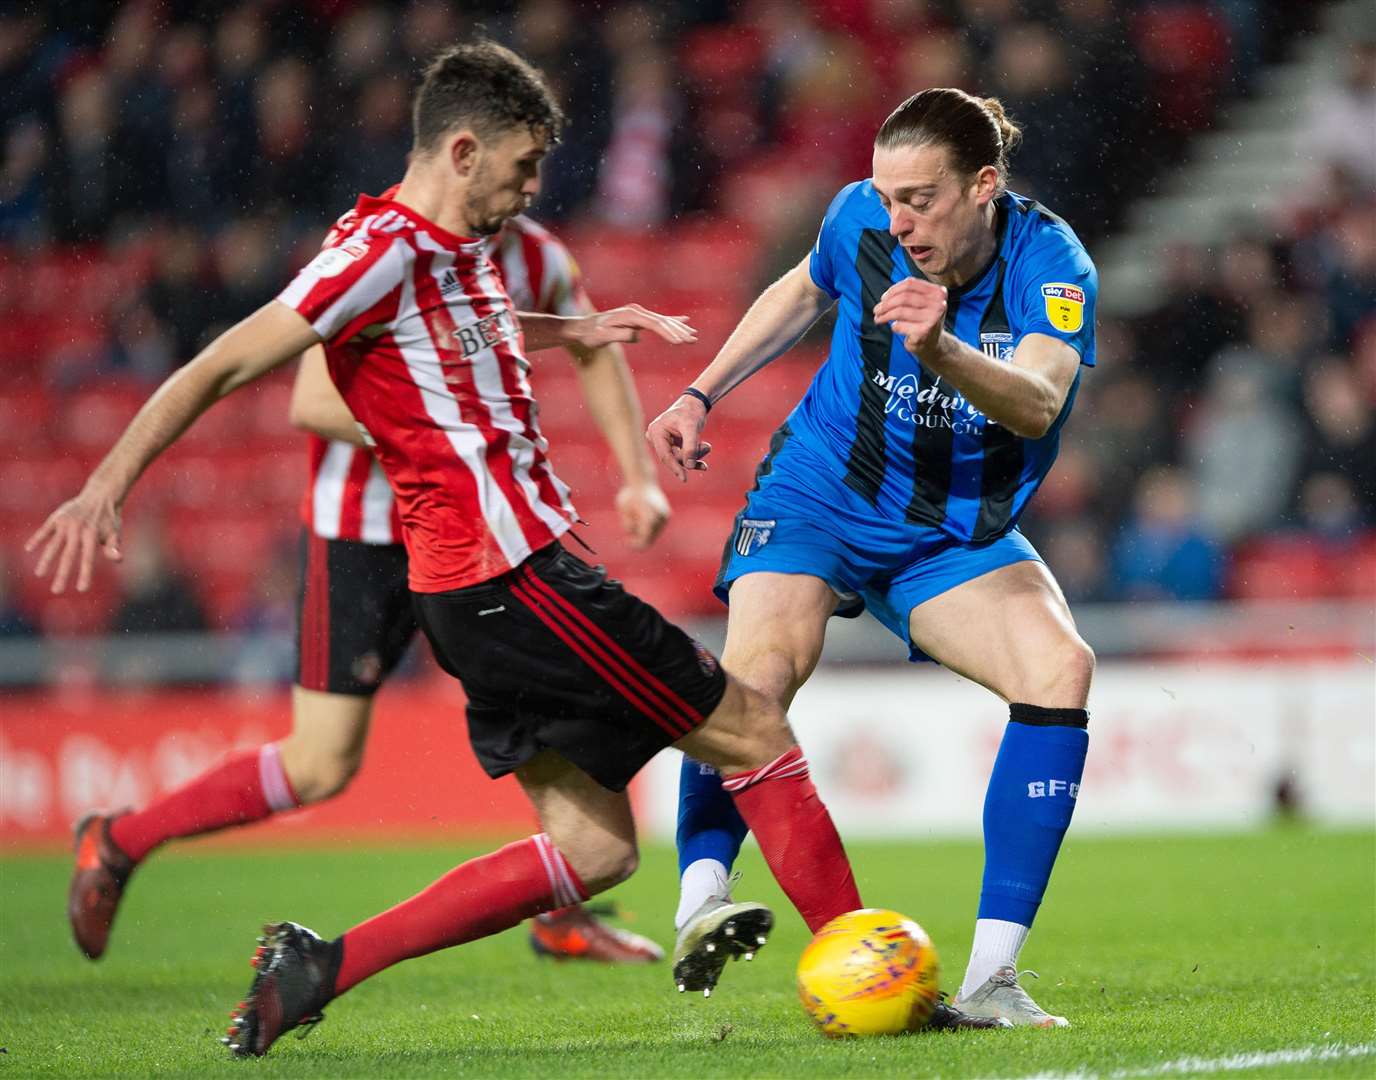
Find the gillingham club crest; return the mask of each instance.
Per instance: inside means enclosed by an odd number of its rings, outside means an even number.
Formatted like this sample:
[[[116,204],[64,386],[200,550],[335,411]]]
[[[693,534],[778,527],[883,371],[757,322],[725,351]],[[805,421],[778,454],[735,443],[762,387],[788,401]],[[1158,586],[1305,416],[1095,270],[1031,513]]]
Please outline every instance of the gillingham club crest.
[[[734,547],[736,552],[743,557],[748,556],[764,547],[768,542],[777,523],[774,519],[765,520],[757,519],[742,519],[737,530]]]
[[[980,343],[983,353],[996,361],[1007,362],[1011,360],[1014,350],[1014,337],[1012,333],[1006,332],[985,332],[980,334]]]

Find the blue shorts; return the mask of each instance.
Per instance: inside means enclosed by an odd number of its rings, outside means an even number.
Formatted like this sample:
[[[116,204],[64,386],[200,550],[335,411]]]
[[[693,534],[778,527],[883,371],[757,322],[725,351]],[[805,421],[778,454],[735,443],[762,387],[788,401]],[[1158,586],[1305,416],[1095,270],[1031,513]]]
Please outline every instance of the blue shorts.
[[[931,659],[911,645],[908,619],[913,608],[954,587],[1002,567],[1021,561],[1041,561],[1037,552],[1016,528],[994,540],[979,544],[964,543],[937,528],[886,519],[797,439],[788,439],[782,430],[761,468],[726,545],[715,587],[716,596],[728,603],[730,585],[739,577],[754,572],[805,574],[824,580],[840,597],[835,615],[854,618],[868,608],[873,616],[906,644],[913,662]]]

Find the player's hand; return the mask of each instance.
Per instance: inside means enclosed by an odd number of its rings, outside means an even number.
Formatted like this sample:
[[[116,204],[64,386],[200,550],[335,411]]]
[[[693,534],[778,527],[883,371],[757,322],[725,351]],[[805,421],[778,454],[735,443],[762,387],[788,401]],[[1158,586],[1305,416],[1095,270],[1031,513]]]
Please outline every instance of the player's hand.
[[[606,311],[571,319],[569,331],[571,344],[590,349],[613,343],[638,341],[641,330],[649,330],[669,344],[684,344],[696,341],[698,333],[687,323],[687,316],[669,316],[650,311],[635,303]]]
[[[671,513],[669,502],[660,487],[651,480],[624,485],[617,494],[615,501],[621,524],[633,547],[638,550],[646,549],[653,543],[669,520]]]
[[[931,355],[939,341],[947,308],[947,288],[916,278],[908,278],[888,288],[872,311],[875,322],[881,325],[888,324],[894,333],[903,338],[905,349],[916,356]]]
[[[54,568],[51,591],[56,594],[63,593],[75,567],[77,592],[89,591],[97,546],[109,560],[118,561],[122,558],[119,539],[120,512],[115,500],[84,488],[79,495],[59,506],[25,544],[26,553],[41,549],[35,569],[35,576],[44,577]]]
[[[686,482],[688,471],[706,471],[708,467],[704,458],[711,452],[711,444],[701,441],[701,434],[706,422],[706,407],[695,398],[685,394],[653,421],[647,430],[646,437],[657,459],[674,474],[680,482]]]

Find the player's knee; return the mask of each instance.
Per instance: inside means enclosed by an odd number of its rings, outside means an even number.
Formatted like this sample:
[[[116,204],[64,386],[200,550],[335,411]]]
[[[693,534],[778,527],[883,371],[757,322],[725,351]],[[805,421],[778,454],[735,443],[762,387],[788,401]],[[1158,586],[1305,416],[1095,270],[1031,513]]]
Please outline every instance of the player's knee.
[[[733,729],[736,736],[730,747],[731,760],[723,765],[728,770],[754,768],[767,763],[790,749],[795,741],[782,705],[772,697],[742,684]]]
[[[601,892],[625,881],[634,873],[639,864],[638,849],[634,843],[615,842],[564,853],[590,895]]]
[[[1081,686],[1086,694],[1092,680],[1096,664],[1096,657],[1091,647],[1079,635],[1073,635],[1063,644],[1060,665],[1065,680],[1079,689]]]
[[[304,804],[322,801],[341,793],[350,783],[361,765],[362,753],[351,750],[321,751],[299,756],[296,761],[286,760],[288,778],[299,801]]]
[[[1079,708],[1084,706],[1097,662],[1093,649],[1077,634],[1069,634],[1058,641],[1056,645],[1045,654],[1032,681],[1033,685],[1026,690],[1020,699],[1043,706]]]

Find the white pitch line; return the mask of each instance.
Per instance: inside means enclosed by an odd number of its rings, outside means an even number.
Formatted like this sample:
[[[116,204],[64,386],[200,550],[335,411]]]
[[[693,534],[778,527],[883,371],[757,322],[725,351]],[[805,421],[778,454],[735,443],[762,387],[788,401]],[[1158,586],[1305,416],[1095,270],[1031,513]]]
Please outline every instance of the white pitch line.
[[[1188,1074],[1227,1072],[1286,1065],[1337,1061],[1376,1055],[1376,1043],[1346,1044],[1320,1044],[1269,1051],[1245,1052],[1217,1058],[1185,1057],[1155,1065],[1121,1069],[1105,1073],[1083,1070],[1067,1073],[1045,1073],[1028,1076],[1022,1080],[1135,1080],[1141,1078]]]

